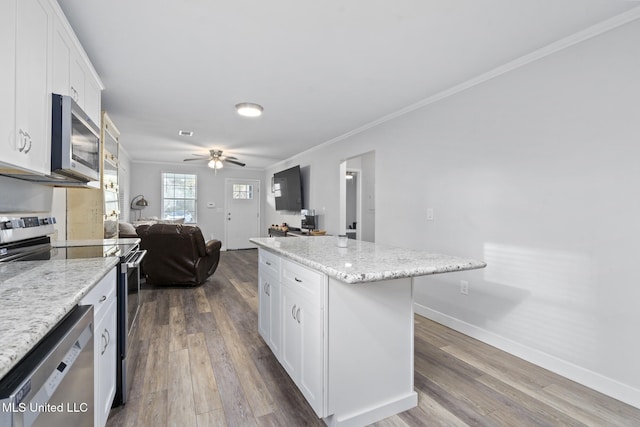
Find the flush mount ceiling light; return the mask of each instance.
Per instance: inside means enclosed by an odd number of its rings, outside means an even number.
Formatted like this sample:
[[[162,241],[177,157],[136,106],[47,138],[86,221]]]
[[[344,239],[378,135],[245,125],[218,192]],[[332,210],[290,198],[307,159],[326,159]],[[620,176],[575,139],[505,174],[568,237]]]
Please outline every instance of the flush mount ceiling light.
[[[257,117],[262,114],[263,108],[261,105],[253,103],[240,103],[235,106],[238,113],[243,116],[250,117]]]
[[[178,134],[181,136],[193,136],[194,132],[192,131],[179,130]]]

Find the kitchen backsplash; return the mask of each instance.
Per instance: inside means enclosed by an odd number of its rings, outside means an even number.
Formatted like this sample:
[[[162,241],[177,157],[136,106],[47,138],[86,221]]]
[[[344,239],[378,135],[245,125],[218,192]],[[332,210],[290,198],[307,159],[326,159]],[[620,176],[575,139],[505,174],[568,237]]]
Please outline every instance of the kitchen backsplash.
[[[51,212],[52,207],[53,187],[28,182],[8,177],[0,176],[0,214],[25,213]]]

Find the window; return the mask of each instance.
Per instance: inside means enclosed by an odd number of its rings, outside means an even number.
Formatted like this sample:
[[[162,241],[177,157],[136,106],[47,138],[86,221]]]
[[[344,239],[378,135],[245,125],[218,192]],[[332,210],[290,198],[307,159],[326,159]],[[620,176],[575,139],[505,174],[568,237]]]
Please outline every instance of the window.
[[[233,188],[232,195],[233,199],[246,199],[248,200],[253,199],[253,185],[249,184],[233,184]]]
[[[197,178],[195,174],[162,173],[163,191],[163,204],[162,219],[169,220],[178,220],[184,218],[184,223],[195,223],[197,219],[196,213],[197,197]]]

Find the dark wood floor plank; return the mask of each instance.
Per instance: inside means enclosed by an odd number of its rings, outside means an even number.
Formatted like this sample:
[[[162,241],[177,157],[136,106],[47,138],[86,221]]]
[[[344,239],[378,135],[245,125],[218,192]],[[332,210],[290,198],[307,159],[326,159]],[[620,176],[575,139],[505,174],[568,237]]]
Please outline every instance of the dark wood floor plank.
[[[195,410],[196,414],[202,414],[222,410],[222,404],[211,361],[206,345],[204,333],[200,332],[188,336],[188,345],[192,376]]]
[[[188,348],[184,348],[169,353],[169,365],[171,368],[168,372],[168,390],[171,394],[171,398],[168,399],[167,418],[167,426],[171,427],[196,426],[196,413],[194,399],[194,393],[192,383],[192,377],[190,367],[190,360]]]
[[[203,325],[203,329],[206,329],[205,338],[206,343],[223,406],[226,420],[229,426],[252,426],[256,425],[254,418],[239,379],[232,362],[223,337],[214,318],[213,313],[201,313],[200,318]]]
[[[132,342],[139,354],[133,373],[133,386],[128,405],[111,410],[108,427],[136,426],[145,427],[174,425],[203,427],[230,426],[324,426],[258,333],[257,250],[222,251],[219,269],[202,286],[180,287],[143,286],[137,333]],[[420,316],[415,316],[415,388],[419,398],[417,407],[376,423],[375,427],[441,426],[446,427],[483,426],[640,426],[640,410],[624,404]]]

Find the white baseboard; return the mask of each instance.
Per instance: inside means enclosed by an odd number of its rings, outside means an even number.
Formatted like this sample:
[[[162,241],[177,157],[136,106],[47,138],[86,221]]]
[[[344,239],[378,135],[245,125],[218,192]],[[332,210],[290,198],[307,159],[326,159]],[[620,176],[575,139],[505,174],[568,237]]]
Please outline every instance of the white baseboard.
[[[418,397],[416,392],[411,392],[395,400],[383,403],[354,414],[344,415],[340,418],[336,417],[335,414],[322,420],[330,427],[355,427],[369,425],[388,417],[392,416],[410,409],[416,407],[418,403]]]
[[[557,374],[625,403],[640,409],[640,390],[615,380],[540,351],[518,343],[494,333],[452,317],[422,305],[415,303],[414,307],[415,313],[504,351]]]

